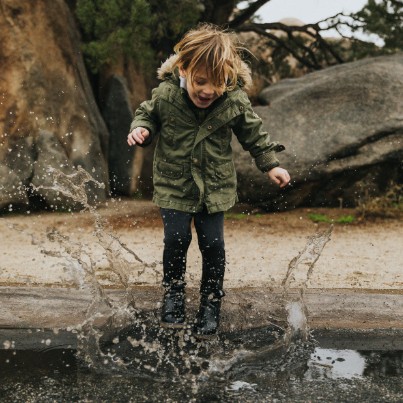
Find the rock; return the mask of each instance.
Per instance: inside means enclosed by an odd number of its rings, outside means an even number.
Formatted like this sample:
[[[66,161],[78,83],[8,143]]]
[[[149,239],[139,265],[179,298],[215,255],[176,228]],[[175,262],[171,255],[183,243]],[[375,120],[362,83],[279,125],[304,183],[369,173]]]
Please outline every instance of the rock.
[[[66,153],[62,145],[54,134],[41,129],[35,145],[37,158],[33,165],[33,175],[31,183],[33,193],[38,200],[46,203],[47,207],[53,210],[57,210],[66,211],[70,209],[78,209],[83,206],[70,198],[65,196],[56,189],[54,189],[54,177],[49,171],[49,167],[57,167],[58,171],[68,175],[74,174],[75,169],[67,157]]]
[[[21,0],[2,0],[0,19],[1,65],[2,80],[0,82],[0,114],[4,117],[0,122],[0,163],[13,174],[6,177],[0,176],[0,209],[6,208],[9,203],[26,204],[30,193],[30,183],[33,179],[37,187],[44,183],[34,170],[47,164],[56,169],[62,155],[71,169],[81,166],[97,180],[103,183],[108,184],[108,173],[106,160],[107,148],[107,130],[95,102],[84,65],[80,48],[80,40],[74,20],[66,3],[61,0],[46,0],[39,2],[28,2]],[[90,200],[104,200],[107,195],[107,190],[96,187],[88,187]],[[47,133],[47,139],[52,138],[52,147],[48,142],[47,151],[36,154],[36,150],[43,149],[43,133]],[[46,205],[54,204],[53,196],[47,200],[49,194],[43,195]],[[53,158],[48,153],[56,153]]]
[[[402,165],[403,147],[403,54],[370,58],[329,68],[309,74],[301,78],[284,80],[264,90],[259,99],[268,106],[255,107],[255,111],[262,119],[273,139],[285,144],[286,150],[278,155],[282,166],[289,170],[292,177],[292,185],[281,191],[269,182],[254,166],[248,154],[234,141],[236,167],[238,172],[240,201],[253,203],[270,210],[277,209],[281,210],[299,206],[356,206],[365,195],[380,196],[392,181],[400,183],[403,179]]]
[[[14,205],[28,205],[29,203],[28,197],[25,189],[21,182],[20,178],[10,169],[6,166],[0,163],[0,209],[3,209],[7,207],[8,211],[13,211]]]
[[[109,131],[109,154],[108,158],[109,166],[109,173],[111,192],[118,195],[131,195],[137,190],[137,186],[139,173],[136,174],[134,163],[139,164],[140,159],[139,172],[141,169],[142,159],[139,155],[142,149],[138,147],[129,147],[127,143],[127,137],[133,116],[126,80],[122,77],[117,75],[112,75],[107,84],[101,108],[103,117]]]
[[[34,157],[34,151],[32,138],[26,138],[12,138],[4,139],[2,145],[0,142],[0,154],[2,157],[0,160],[0,210],[7,208],[10,211],[17,209],[22,205],[29,206],[28,189],[28,184],[32,176]]]
[[[152,160],[154,147],[141,148],[137,147],[127,147],[127,135],[129,131],[131,122],[129,118],[143,101],[150,98],[150,89],[156,85],[156,79],[153,71],[146,71],[139,66],[139,62],[124,55],[119,55],[112,64],[104,67],[99,75],[99,89],[98,99],[105,122],[110,132],[109,153],[108,157],[109,163],[111,193],[131,196],[135,194],[144,197],[150,197],[152,192],[152,162],[150,167],[148,161]]]

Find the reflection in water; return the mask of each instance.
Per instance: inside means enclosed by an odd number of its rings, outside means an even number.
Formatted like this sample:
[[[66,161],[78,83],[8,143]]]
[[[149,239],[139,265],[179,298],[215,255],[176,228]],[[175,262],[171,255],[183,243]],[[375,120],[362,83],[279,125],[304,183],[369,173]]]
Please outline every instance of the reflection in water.
[[[307,379],[332,378],[332,379],[343,378],[350,378],[363,376],[366,364],[365,357],[358,352],[353,350],[341,350],[329,349],[315,348],[315,351],[312,353],[308,364],[309,368],[305,375]]]

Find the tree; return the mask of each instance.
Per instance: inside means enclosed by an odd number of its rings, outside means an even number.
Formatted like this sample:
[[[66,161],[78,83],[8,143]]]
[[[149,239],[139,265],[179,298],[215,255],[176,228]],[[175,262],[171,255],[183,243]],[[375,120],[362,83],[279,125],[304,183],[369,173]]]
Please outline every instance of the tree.
[[[266,46],[271,47],[277,69],[289,56],[293,58],[308,71],[314,70],[373,54],[392,52],[403,49],[402,14],[401,0],[368,0],[367,4],[360,12],[349,15],[339,14],[313,24],[300,25],[288,25],[277,22],[264,23],[255,19],[256,12],[271,0],[222,0],[218,2],[213,0],[185,0],[181,1],[159,0],[76,0],[76,12],[84,33],[85,51],[91,66],[95,70],[104,63],[110,63],[119,51],[136,58],[144,64],[149,65],[150,61],[161,61],[171,52],[174,44],[184,32],[199,21],[209,22],[230,28],[238,32],[252,32],[264,38]],[[380,47],[360,39],[355,35],[361,32],[366,34],[375,33],[384,41],[384,46]],[[325,39],[323,33],[334,28],[346,39],[345,29],[349,29],[348,43],[344,40]]]
[[[143,20],[152,21],[150,6],[146,0],[77,0],[75,11],[79,21],[83,34],[84,43],[83,48],[88,63],[92,71],[96,71],[102,66],[113,62],[117,55],[122,53],[134,58],[140,59],[145,64],[153,56],[149,44],[151,36],[151,31],[150,27],[144,24]]]
[[[382,1],[369,0],[366,6],[360,11],[352,16],[356,24],[353,28],[353,32],[362,32],[366,34],[375,34],[383,41],[382,52],[385,53],[393,53],[403,49],[403,2],[400,0],[380,0]]]
[[[146,69],[155,64],[155,57],[158,53],[171,47],[175,40],[186,30],[198,21],[201,10],[197,2],[193,0],[181,0],[180,8],[172,7],[172,3],[168,0],[76,0],[75,10],[83,35],[84,45],[83,47],[87,62],[94,73],[106,64],[113,64],[122,54],[135,60]]]

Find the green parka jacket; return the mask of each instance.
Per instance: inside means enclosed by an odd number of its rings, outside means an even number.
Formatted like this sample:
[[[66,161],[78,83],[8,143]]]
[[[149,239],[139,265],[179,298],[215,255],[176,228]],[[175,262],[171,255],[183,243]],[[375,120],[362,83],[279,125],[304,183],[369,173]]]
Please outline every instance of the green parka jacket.
[[[224,211],[233,206],[237,200],[237,182],[231,147],[232,132],[236,135],[244,150],[248,151],[254,159],[257,166],[263,173],[279,165],[275,153],[284,150],[284,146],[270,140],[268,133],[262,129],[262,121],[254,112],[245,91],[240,87],[226,93],[214,102],[207,110],[196,108],[190,100],[185,89],[180,87],[179,77],[169,67],[171,63],[164,63],[159,72],[159,77],[164,80],[152,93],[152,99],[142,103],[136,111],[131,130],[137,127],[147,128],[150,132],[150,136],[142,145],[148,145],[157,137],[153,166],[154,202],[160,207],[173,209],[186,212],[197,212],[202,210],[205,205],[209,213]]]

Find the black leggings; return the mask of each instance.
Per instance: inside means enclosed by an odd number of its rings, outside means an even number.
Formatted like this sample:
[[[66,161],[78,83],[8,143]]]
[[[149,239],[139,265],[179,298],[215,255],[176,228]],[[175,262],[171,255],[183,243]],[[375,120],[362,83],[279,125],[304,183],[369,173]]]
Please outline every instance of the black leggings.
[[[187,213],[170,209],[161,208],[161,214],[164,225],[164,241],[163,264],[164,274],[163,285],[169,287],[174,283],[178,286],[185,285],[186,259],[188,249],[192,239],[191,226],[192,219],[194,219],[194,223],[198,238],[198,242],[202,257],[202,275],[200,293],[207,295],[213,294],[218,298],[224,296],[223,287],[223,281],[225,269],[224,221],[224,213],[221,212],[209,214],[206,209],[197,213]]]

